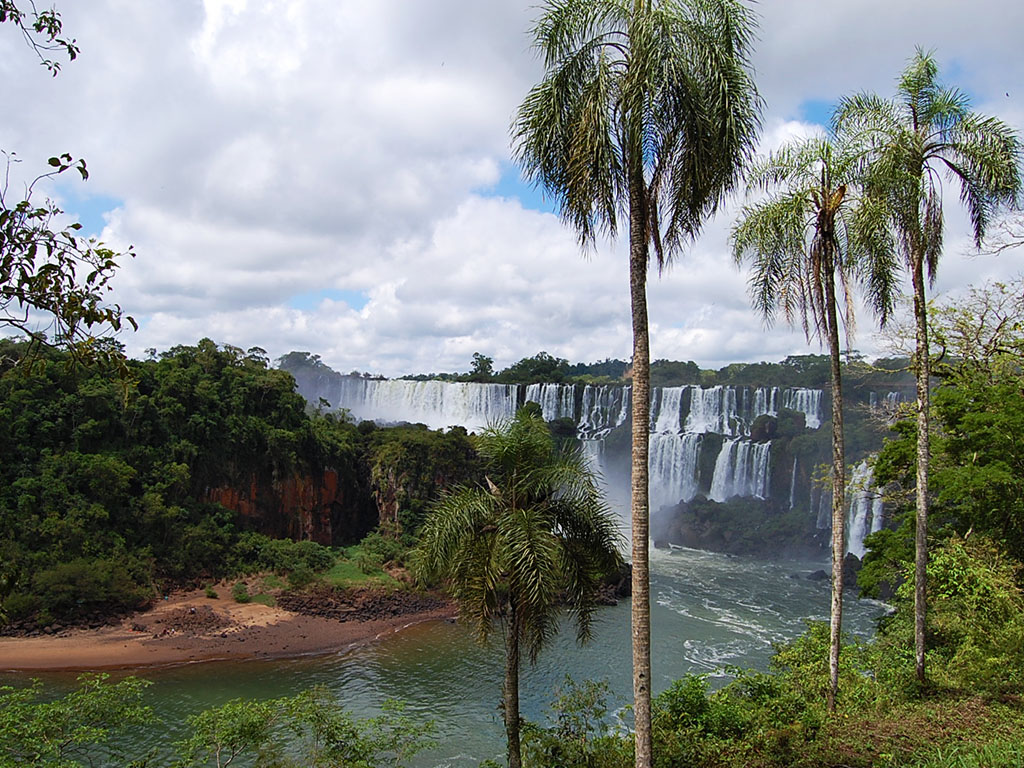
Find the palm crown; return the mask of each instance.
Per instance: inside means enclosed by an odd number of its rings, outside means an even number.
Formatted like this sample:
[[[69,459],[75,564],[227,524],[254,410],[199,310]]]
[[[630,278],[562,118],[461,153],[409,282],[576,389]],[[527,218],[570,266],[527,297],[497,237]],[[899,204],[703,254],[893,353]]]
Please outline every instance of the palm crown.
[[[641,204],[642,238],[654,247],[660,266],[698,229],[701,222],[737,180],[758,129],[759,102],[746,65],[752,26],[749,10],[735,1],[553,0],[535,27],[535,44],[545,60],[547,76],[525,97],[512,128],[517,158],[527,178],[543,186],[558,199],[563,217],[575,228],[582,243],[591,243],[601,231],[614,236],[630,202]],[[642,184],[642,194],[631,194],[634,184]]]

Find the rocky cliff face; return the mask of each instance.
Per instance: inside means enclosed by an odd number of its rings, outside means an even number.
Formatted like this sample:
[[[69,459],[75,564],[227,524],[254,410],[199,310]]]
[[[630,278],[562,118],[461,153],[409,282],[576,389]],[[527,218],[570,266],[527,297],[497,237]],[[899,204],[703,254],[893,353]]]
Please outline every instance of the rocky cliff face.
[[[282,478],[251,476],[247,482],[207,489],[206,499],[238,513],[249,527],[273,537],[311,540],[326,545],[337,545],[358,541],[377,524],[376,515],[367,512],[373,508],[362,500],[358,486],[345,482],[338,470],[326,468],[319,472],[310,474],[292,474]]]

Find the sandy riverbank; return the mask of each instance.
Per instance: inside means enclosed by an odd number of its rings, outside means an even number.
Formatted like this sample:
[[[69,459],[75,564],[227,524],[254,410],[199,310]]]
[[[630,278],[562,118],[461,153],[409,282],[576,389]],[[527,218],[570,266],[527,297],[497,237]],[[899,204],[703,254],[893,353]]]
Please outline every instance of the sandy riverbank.
[[[160,666],[225,659],[274,658],[332,653],[375,641],[415,623],[433,620],[451,620],[457,613],[451,604],[413,610],[403,609],[369,620],[331,618],[302,614],[257,603],[238,603],[224,597],[210,599],[200,590],[173,594],[150,609],[127,618],[118,625],[94,629],[72,629],[40,637],[0,637],[0,670],[90,670]]]

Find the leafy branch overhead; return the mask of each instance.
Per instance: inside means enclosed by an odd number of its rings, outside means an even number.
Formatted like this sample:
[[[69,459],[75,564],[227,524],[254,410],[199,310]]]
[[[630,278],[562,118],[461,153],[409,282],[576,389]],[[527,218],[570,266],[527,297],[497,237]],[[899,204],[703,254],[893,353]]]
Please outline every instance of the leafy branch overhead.
[[[65,154],[48,160],[53,170],[36,178],[26,189],[23,196],[11,195],[10,171],[17,158],[4,152],[7,162],[4,181],[0,189],[0,324],[24,334],[34,345],[49,343],[64,346],[89,356],[106,356],[113,349],[96,338],[93,331],[117,332],[126,323],[137,329],[135,319],[124,314],[120,305],[106,303],[105,298],[111,289],[110,282],[122,256],[135,256],[132,248],[119,254],[93,238],[86,239],[79,234],[81,224],[74,222],[60,227],[61,209],[49,198],[37,205],[33,200],[34,187],[41,181],[74,170],[84,179],[89,178],[85,162]]]
[[[11,329],[27,338],[34,348],[44,344],[66,347],[80,358],[114,360],[123,375],[126,371],[120,346],[103,336],[120,331],[124,322],[137,329],[136,321],[117,305],[104,300],[111,289],[110,281],[122,256],[135,256],[131,248],[120,254],[97,240],[80,236],[81,223],[62,224],[63,211],[49,198],[38,204],[33,198],[36,185],[74,169],[85,181],[89,176],[85,161],[66,153],[48,158],[49,170],[25,185],[23,193],[12,192],[11,170],[19,161],[13,152],[2,151],[6,161],[0,192],[0,329]],[[73,62],[80,51],[75,40],[64,37],[61,17],[56,10],[39,10],[32,0],[19,6],[12,0],[0,0],[0,23],[13,24],[46,68],[56,76],[61,64],[49,57],[52,52],[64,52]],[[0,360],[0,370],[14,364],[13,359]]]
[[[0,0],[0,23],[11,23],[21,32],[26,42],[33,50],[39,58],[41,63],[55,76],[60,72],[61,63],[48,57],[51,52],[65,52],[71,61],[76,59],[80,51],[76,40],[62,37],[63,27],[60,15],[55,9],[38,10],[34,0],[27,0],[28,11],[23,11],[11,0]]]

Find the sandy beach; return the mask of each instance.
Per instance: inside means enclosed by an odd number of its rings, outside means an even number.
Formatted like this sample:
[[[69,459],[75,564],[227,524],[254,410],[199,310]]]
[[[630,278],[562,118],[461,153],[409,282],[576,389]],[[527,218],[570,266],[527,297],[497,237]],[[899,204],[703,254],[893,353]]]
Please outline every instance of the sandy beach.
[[[298,613],[257,603],[239,603],[227,597],[208,598],[202,590],[172,594],[145,612],[136,613],[115,625],[94,629],[66,629],[52,635],[32,637],[0,637],[0,671],[58,670],[94,670],[162,666],[227,659],[276,658],[330,653],[373,642],[419,622],[451,619],[457,614],[453,605],[446,604],[420,609],[400,609],[385,617],[369,619],[352,618],[342,619]]]

